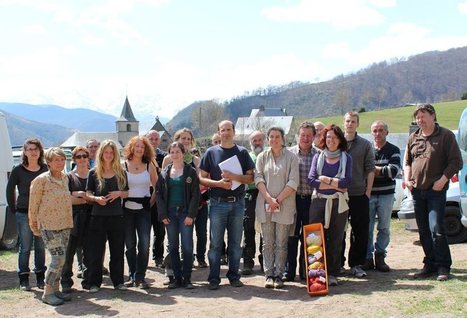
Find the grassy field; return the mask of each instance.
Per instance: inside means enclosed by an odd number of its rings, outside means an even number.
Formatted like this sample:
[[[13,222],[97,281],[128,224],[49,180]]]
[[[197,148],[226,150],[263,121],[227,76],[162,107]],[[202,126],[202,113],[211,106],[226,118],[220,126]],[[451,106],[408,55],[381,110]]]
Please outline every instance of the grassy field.
[[[364,133],[370,133],[370,126],[375,120],[382,119],[389,125],[390,132],[395,133],[406,133],[410,124],[415,107],[411,106],[396,108],[375,111],[360,113],[360,125],[359,132]],[[467,106],[467,100],[461,100],[459,101],[447,102],[434,104],[437,114],[437,119],[441,126],[451,129],[457,129],[460,115]],[[312,118],[311,122],[321,121],[327,124],[334,123],[342,126],[343,119],[342,116],[334,116],[332,117],[326,117]]]

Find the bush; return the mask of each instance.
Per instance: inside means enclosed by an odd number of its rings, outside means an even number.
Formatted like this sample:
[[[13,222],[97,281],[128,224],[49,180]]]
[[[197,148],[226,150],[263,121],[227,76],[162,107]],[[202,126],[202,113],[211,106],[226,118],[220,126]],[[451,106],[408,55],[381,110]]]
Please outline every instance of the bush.
[[[462,95],[461,100],[467,100],[467,92],[466,92]]]

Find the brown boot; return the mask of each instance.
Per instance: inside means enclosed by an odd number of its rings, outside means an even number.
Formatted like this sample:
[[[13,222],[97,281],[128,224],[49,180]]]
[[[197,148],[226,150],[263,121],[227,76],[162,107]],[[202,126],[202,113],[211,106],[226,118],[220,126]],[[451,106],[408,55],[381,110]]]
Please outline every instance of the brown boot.
[[[390,267],[385,263],[385,255],[382,253],[375,253],[375,266],[376,270],[383,272],[388,272],[390,271]]]

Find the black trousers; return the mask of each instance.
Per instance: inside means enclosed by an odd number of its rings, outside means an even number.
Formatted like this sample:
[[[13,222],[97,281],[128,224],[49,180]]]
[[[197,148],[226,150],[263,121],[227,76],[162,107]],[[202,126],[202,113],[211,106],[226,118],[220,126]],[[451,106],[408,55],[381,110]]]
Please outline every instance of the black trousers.
[[[158,259],[163,260],[164,256],[164,247],[165,231],[165,227],[163,223],[158,220],[158,215],[157,206],[155,203],[151,208],[151,221],[153,229],[153,245],[152,249],[153,259],[154,260]]]
[[[110,277],[114,286],[124,283],[124,225],[123,216],[91,216],[89,223],[89,227],[87,243],[87,248],[89,255],[89,267],[85,272],[85,279],[82,283],[84,288],[88,288],[94,286],[100,287],[102,283],[102,260],[104,256],[106,240],[107,238],[109,243],[110,259],[109,267],[110,271]]]
[[[244,267],[250,268],[254,268],[254,262],[256,250],[255,231],[255,217],[256,201],[258,194],[258,189],[247,190],[247,194],[245,197],[245,212],[243,225],[244,233],[244,240],[243,253]]]
[[[368,243],[369,219],[369,198],[364,194],[361,196],[349,196],[349,215],[351,228],[350,237],[350,245],[348,257],[348,266],[353,267],[359,265],[363,265],[366,259],[366,255]],[[345,263],[345,237],[344,235],[342,253],[342,262]]]
[[[296,195],[296,207],[297,211],[295,228],[293,236],[289,236],[288,240],[288,244],[286,270],[286,275],[289,279],[293,279],[296,275],[297,259],[297,254],[299,254],[299,274],[300,278],[304,278],[306,275],[305,270],[305,264],[303,241],[303,226],[309,224],[310,212],[311,199],[311,195],[306,196]],[[300,250],[298,251],[299,243],[300,241]]]

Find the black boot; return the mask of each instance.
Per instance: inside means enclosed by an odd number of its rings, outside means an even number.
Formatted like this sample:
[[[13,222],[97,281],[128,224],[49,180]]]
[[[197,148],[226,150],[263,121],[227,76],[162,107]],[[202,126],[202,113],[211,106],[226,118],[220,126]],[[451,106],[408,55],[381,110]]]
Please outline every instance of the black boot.
[[[182,287],[182,279],[180,278],[175,278],[168,286],[169,289],[174,289]]]
[[[379,271],[384,272],[388,272],[390,271],[390,267],[385,263],[385,257],[384,253],[375,253],[375,268]]]
[[[24,291],[30,291],[31,289],[30,285],[29,284],[29,273],[19,273],[18,275],[19,277],[20,289]]]
[[[362,264],[362,269],[366,271],[368,270],[372,270],[376,267],[375,266],[373,258],[369,259],[366,259],[363,265]]]
[[[44,289],[45,284],[44,280],[45,278],[45,272],[36,272],[36,276],[37,286],[39,289]]]

